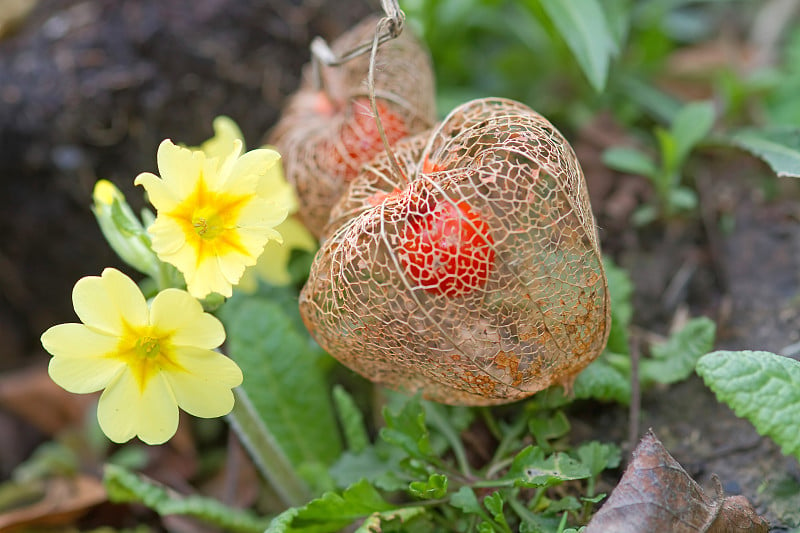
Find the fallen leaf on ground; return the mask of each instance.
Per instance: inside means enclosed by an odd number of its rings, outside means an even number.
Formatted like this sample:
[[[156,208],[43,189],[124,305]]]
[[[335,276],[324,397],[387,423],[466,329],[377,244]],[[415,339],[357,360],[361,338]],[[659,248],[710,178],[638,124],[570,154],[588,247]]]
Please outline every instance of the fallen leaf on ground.
[[[4,373],[0,377],[0,407],[28,422],[47,435],[54,435],[66,428],[84,422],[87,409],[91,408],[98,394],[77,395],[69,393],[54,383],[50,378],[45,365],[35,365],[26,368]]]
[[[587,526],[585,533],[600,533],[612,531],[619,533],[635,533],[657,531],[669,531],[675,533],[768,533],[769,527],[765,520],[758,516],[747,499],[742,496],[723,497],[721,485],[717,479],[717,494],[709,497],[667,451],[651,430],[642,439],[633,453],[633,459],[619,483],[607,501],[595,515]]]
[[[91,508],[107,500],[106,492],[101,481],[93,477],[80,475],[74,478],[55,478],[44,481],[41,488],[41,497],[32,503],[11,509],[0,513],[0,531],[11,533],[28,531],[35,527],[66,525],[71,524]]]

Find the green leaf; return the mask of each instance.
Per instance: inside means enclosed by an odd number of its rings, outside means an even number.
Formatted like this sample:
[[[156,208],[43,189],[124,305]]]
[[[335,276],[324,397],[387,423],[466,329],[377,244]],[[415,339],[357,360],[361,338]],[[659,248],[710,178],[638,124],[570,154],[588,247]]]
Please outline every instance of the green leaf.
[[[666,342],[651,346],[651,358],[645,358],[640,361],[640,381],[643,387],[647,387],[655,383],[669,384],[681,381],[691,375],[699,358],[712,349],[716,328],[715,323],[706,317],[700,317],[689,320],[683,328],[669,337]]]
[[[707,137],[713,127],[715,116],[715,110],[712,102],[692,102],[685,105],[676,116],[672,123],[670,130],[676,146],[676,159],[674,169],[676,170],[682,166],[684,161],[693,148],[701,141]]]
[[[558,500],[552,501],[547,505],[546,512],[549,515],[559,514],[565,511],[577,511],[582,507],[580,501],[575,497],[570,495]]]
[[[462,486],[459,490],[450,497],[450,504],[467,514],[474,514],[487,517],[482,509],[472,488],[468,486]]]
[[[625,147],[613,147],[603,151],[602,158],[604,164],[611,169],[630,174],[651,177],[655,175],[658,171],[654,162],[649,156],[637,149]]]
[[[644,205],[641,205],[635,209],[631,217],[631,223],[636,227],[643,227],[657,220],[659,216],[659,212],[656,206],[648,204]]]
[[[800,362],[786,357],[763,351],[717,351],[702,356],[697,363],[696,371],[719,399],[729,405],[737,415],[750,421],[761,435],[771,437],[781,448],[785,454],[800,458],[800,432],[798,428],[798,406],[800,402]]]
[[[604,0],[601,4],[604,10],[607,24],[610,32],[614,40],[617,50],[622,50],[628,35],[632,13],[631,4],[631,0]]]
[[[657,88],[647,81],[632,76],[621,71],[616,81],[619,85],[620,92],[625,95],[636,107],[640,107],[658,121],[665,123],[670,123],[682,107],[681,102],[667,93]]]
[[[653,130],[658,143],[661,160],[661,168],[659,172],[651,176],[653,184],[659,197],[659,201],[666,201],[668,193],[675,184],[676,186],[677,172],[680,167],[678,152],[678,142],[671,132],[657,125]]]
[[[342,386],[337,384],[334,387],[332,392],[337,414],[343,430],[347,449],[356,454],[361,452],[366,449],[369,444],[369,439],[362,412],[357,407],[352,397]]]
[[[234,389],[235,401],[234,407],[229,417],[232,426],[263,476],[272,486],[278,495],[285,504],[291,506],[300,505],[308,500],[311,495],[306,483],[300,478],[297,470],[291,463],[273,434],[264,423],[246,392],[241,388]]]
[[[608,25],[601,3],[597,0],[583,0],[579,3],[560,0],[539,0],[541,6],[567,44],[594,89],[599,92],[605,87],[610,61],[618,52],[614,37]]]
[[[533,435],[537,445],[543,449],[549,450],[551,448],[548,441],[562,437],[568,433],[570,429],[570,423],[563,411],[555,411],[552,416],[541,418],[537,417],[533,418],[529,421],[529,432]]]
[[[511,531],[503,510],[504,504],[504,499],[502,493],[497,491],[487,496],[482,500],[484,505],[490,513],[495,522],[500,527],[495,529],[504,532],[510,533]]]
[[[629,341],[628,332],[633,312],[632,300],[633,292],[633,284],[627,272],[616,264],[608,257],[604,257],[603,262],[609,291],[612,321],[606,350],[624,355],[629,353]]]
[[[300,531],[320,533],[329,532],[336,532],[358,520],[376,513],[396,510],[396,506],[385,501],[378,491],[365,480],[360,480],[340,494],[333,492],[327,492],[320,497],[299,508],[292,509],[290,513],[283,513],[273,520],[267,533],[286,533]]]
[[[400,480],[395,484],[387,486],[379,480],[397,464],[392,461],[381,457],[376,451],[375,447],[371,446],[357,454],[347,451],[341,454],[338,460],[330,467],[329,472],[336,484],[340,487],[350,486],[361,478],[365,478],[383,490],[401,490],[407,487],[407,482]]]
[[[431,456],[431,450],[428,431],[425,422],[425,413],[422,407],[418,396],[409,398],[398,413],[392,413],[388,407],[384,408],[383,415],[387,426],[381,429],[380,436],[386,442],[400,447],[411,457],[424,460]]]
[[[698,204],[698,200],[697,193],[693,190],[687,187],[681,186],[677,186],[670,191],[669,196],[669,202],[673,211],[678,212],[685,212],[694,210]]]
[[[789,472],[776,476],[771,476],[760,486],[758,491],[760,500],[766,503],[766,507],[769,512],[777,516],[781,522],[790,527],[796,528],[800,527],[800,483]],[[792,530],[797,533],[797,529]]]
[[[385,531],[395,531],[389,528],[392,522],[396,521],[402,524],[400,531],[415,531],[414,526],[410,524],[411,521],[425,515],[426,511],[426,507],[405,507],[405,508],[376,513],[366,518],[354,533],[373,533]]]
[[[426,482],[420,481],[414,481],[409,484],[409,493],[413,496],[420,499],[438,499],[443,497],[447,494],[448,480],[447,476],[440,474],[431,474]]]
[[[603,401],[613,401],[626,405],[630,403],[631,392],[630,377],[609,363],[607,359],[608,351],[593,362],[577,376],[573,388],[575,399],[595,399]],[[621,357],[627,357],[618,354]]]
[[[583,465],[587,467],[592,477],[596,476],[604,470],[608,468],[614,468],[618,466],[620,462],[621,454],[619,447],[610,443],[601,443],[597,441],[591,441],[582,445],[576,450],[576,454]]]
[[[142,503],[162,516],[173,515],[182,515],[194,517],[228,531],[247,533],[261,533],[267,526],[270,521],[259,517],[248,511],[229,507],[214,499],[197,496],[182,496],[168,490],[155,482],[116,465],[106,465],[104,469],[104,483],[110,500],[116,503],[129,502]]]
[[[267,431],[294,466],[317,462],[329,466],[338,456],[341,449],[340,439],[329,396],[329,390],[321,364],[324,353],[310,338],[305,330],[299,330],[299,317],[292,317],[289,313],[299,313],[294,306],[290,307],[267,298],[252,296],[247,297],[235,296],[226,303],[220,314],[228,335],[227,345],[230,355],[242,368],[244,379],[241,389],[249,399],[253,411],[252,415],[260,421],[263,430]],[[251,439],[243,438],[250,451],[259,444]]]
[[[513,486],[530,488],[547,487],[559,484],[564,481],[578,479],[584,479],[590,477],[591,473],[587,467],[564,453],[559,452],[546,457],[543,449],[533,446],[528,446],[518,453],[513,460],[508,472],[502,479],[513,481]]]
[[[732,134],[725,140],[734,146],[744,149],[766,162],[779,177],[800,177],[800,128],[793,126],[775,126],[767,129],[742,129]]]

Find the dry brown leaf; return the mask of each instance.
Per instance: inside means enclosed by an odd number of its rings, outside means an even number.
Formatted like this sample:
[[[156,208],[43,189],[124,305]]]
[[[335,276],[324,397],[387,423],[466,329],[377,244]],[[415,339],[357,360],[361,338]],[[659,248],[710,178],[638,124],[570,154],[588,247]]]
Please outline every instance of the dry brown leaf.
[[[107,496],[101,481],[89,476],[81,475],[74,478],[57,478],[46,480],[42,489],[43,497],[32,504],[0,514],[0,531],[9,533],[26,531],[34,527],[65,525],[71,524],[91,508],[107,500]]]
[[[0,407],[28,422],[47,435],[55,435],[66,427],[82,423],[86,412],[95,401],[96,395],[77,395],[69,393],[54,383],[50,378],[45,365],[37,365],[0,375]]]
[[[709,497],[667,451],[651,430],[642,439],[633,453],[633,459],[619,483],[609,498],[588,524],[585,533],[634,533],[662,531],[676,533],[768,533],[769,527],[765,520],[758,516],[746,498],[742,496],[725,497],[717,479],[717,494]]]

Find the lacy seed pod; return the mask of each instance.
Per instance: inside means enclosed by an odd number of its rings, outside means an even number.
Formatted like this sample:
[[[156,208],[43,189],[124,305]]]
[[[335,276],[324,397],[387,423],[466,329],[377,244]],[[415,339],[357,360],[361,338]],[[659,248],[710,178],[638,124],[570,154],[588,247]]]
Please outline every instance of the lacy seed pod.
[[[501,99],[480,99],[458,106],[436,129],[399,142],[394,150],[402,175],[397,175],[384,153],[365,166],[331,214],[329,233],[314,261],[308,281],[300,294],[300,308],[306,325],[321,346],[347,366],[378,383],[409,392],[422,391],[424,397],[447,404],[486,405],[518,400],[557,383],[570,384],[578,372],[600,354],[607,340],[610,321],[609,297],[593,218],[582,172],[571,146],[545,118],[520,103]]]
[[[339,66],[320,66],[319,78],[315,79],[311,65],[307,66],[301,88],[293,95],[268,139],[281,152],[287,180],[295,187],[300,202],[299,215],[311,232],[318,238],[327,222],[330,210],[365,163],[384,150],[368,96],[367,78],[370,55],[362,55]],[[435,122],[434,81],[429,55],[407,27],[398,37],[381,44],[377,51],[374,78],[376,106],[390,146],[400,139],[427,129]],[[369,18],[333,42],[330,50],[339,55],[373,39],[377,18]]]

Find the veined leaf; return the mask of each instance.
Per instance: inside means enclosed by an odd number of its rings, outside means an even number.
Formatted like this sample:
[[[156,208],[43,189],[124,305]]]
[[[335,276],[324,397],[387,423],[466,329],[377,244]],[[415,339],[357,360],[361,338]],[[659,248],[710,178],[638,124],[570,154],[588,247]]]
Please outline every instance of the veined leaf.
[[[750,421],[761,435],[771,437],[781,448],[785,454],[800,458],[800,432],[798,428],[798,407],[800,403],[800,362],[786,357],[763,351],[717,351],[701,356],[695,369],[718,399],[729,405],[737,415]]]
[[[258,533],[264,530],[268,523],[266,519],[258,517],[249,511],[231,508],[214,499],[197,496],[182,496],[167,489],[153,481],[129,471],[119,466],[108,464],[104,470],[104,484],[109,495],[109,499],[114,502],[132,502],[141,503],[163,516],[177,514],[191,516],[220,527],[227,531],[245,533]]]
[[[651,358],[640,360],[640,381],[643,387],[658,383],[669,384],[684,380],[691,374],[699,358],[712,349],[716,328],[715,323],[706,317],[700,317],[692,319],[680,330],[669,337],[666,342],[651,346]]]
[[[261,297],[250,296],[245,298],[233,298],[227,302],[220,314],[228,334],[227,344],[230,355],[242,368],[244,379],[242,386],[257,416],[295,467],[316,462],[328,465],[338,457],[341,449],[340,438],[332,410],[328,387],[320,363],[324,353],[305,333],[298,330],[297,321],[288,315],[289,309],[272,300]]]
[[[366,518],[354,533],[374,533],[384,531],[396,531],[393,527],[386,525],[394,522],[403,523],[403,527],[398,530],[403,531],[413,531],[417,526],[414,520],[423,518],[426,514],[426,507],[407,507],[373,514]]]
[[[514,459],[504,479],[513,481],[514,486],[533,488],[554,486],[568,480],[583,479],[590,477],[591,473],[587,466],[564,453],[558,452],[546,457],[543,449],[533,446],[528,446],[518,453]]]
[[[576,451],[576,454],[584,466],[589,469],[591,476],[597,476],[607,468],[614,468],[619,465],[621,452],[617,446],[611,443],[601,443],[597,441],[591,441],[581,445]]]
[[[481,515],[485,517],[487,516],[480,505],[474,491],[471,487],[465,485],[450,497],[450,504],[468,514],[474,514]]]
[[[731,144],[747,151],[766,162],[779,177],[800,177],[800,128],[792,126],[777,126],[772,128],[762,129],[744,129],[734,133],[726,139]]]
[[[312,532],[317,533],[336,532],[358,520],[374,514],[395,510],[396,506],[389,503],[367,481],[362,479],[340,494],[335,492],[327,492],[320,497],[299,508],[292,508],[277,516],[272,522],[266,533]]]
[[[333,389],[333,397],[336,409],[343,431],[348,450],[356,454],[358,454],[365,450],[369,444],[369,439],[362,412],[357,407],[351,395],[340,385],[336,385]]]
[[[629,354],[628,330],[633,312],[632,300],[633,290],[633,284],[627,272],[618,266],[608,257],[604,257],[603,260],[609,291],[612,321],[606,350],[622,354]]]
[[[676,155],[675,168],[680,167],[686,157],[697,144],[709,134],[714,123],[715,111],[712,102],[700,101],[687,103],[678,113],[673,120],[670,131],[676,145]]]
[[[622,172],[630,174],[651,177],[655,175],[658,171],[657,167],[652,159],[644,153],[637,149],[619,146],[610,148],[604,151],[602,155],[603,163],[610,168]]]
[[[573,388],[575,399],[587,399],[592,398],[604,401],[614,401],[626,405],[630,403],[631,392],[630,377],[609,363],[606,358],[608,351],[593,362],[577,376]]]
[[[617,54],[618,49],[601,4],[598,0],[583,0],[576,2],[557,0],[539,0],[540,4],[574,55],[593,88],[599,92],[605,87],[610,61]]]
[[[430,475],[427,481],[414,481],[409,484],[409,493],[413,496],[420,499],[438,499],[443,497],[447,494],[448,478],[444,475],[435,473]]]
[[[380,436],[386,442],[400,447],[411,457],[425,460],[431,455],[431,449],[428,430],[425,424],[425,414],[418,397],[411,397],[403,406],[399,412],[394,413],[386,406],[383,411],[386,427],[381,429]]]

